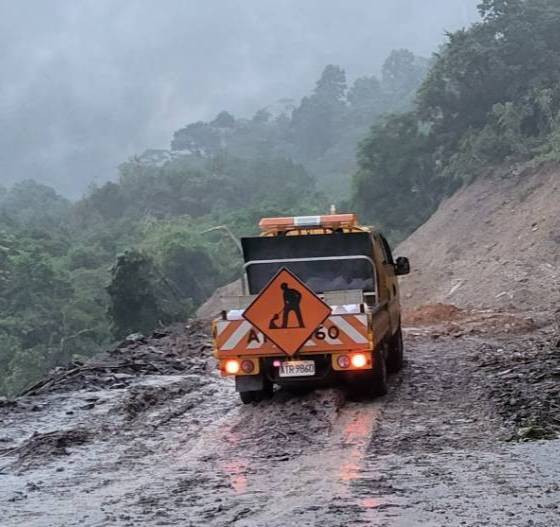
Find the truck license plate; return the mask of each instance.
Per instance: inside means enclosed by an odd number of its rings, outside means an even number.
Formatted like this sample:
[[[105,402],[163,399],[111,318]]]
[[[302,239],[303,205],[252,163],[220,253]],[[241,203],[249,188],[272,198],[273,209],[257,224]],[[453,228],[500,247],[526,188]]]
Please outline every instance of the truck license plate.
[[[279,377],[292,377],[307,376],[311,376],[315,375],[315,362],[311,360],[306,360],[302,361],[288,361],[282,362],[279,371]]]

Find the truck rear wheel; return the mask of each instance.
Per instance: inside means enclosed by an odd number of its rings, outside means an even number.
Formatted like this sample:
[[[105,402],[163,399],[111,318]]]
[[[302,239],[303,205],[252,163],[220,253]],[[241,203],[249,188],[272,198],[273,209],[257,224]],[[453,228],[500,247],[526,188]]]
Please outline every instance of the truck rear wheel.
[[[386,395],[388,391],[387,378],[387,366],[385,348],[387,346],[381,346],[374,352],[373,361],[374,368],[369,393],[373,396],[381,396]]]
[[[254,394],[259,392],[249,391],[245,391],[243,392],[239,392],[239,394],[240,398],[244,405],[245,404],[249,404],[255,401],[255,396]]]
[[[370,398],[386,395],[388,391],[387,380],[387,370],[385,356],[385,346],[381,346],[373,353],[373,370],[366,372],[362,372],[366,375],[359,379],[355,379],[352,383],[351,390],[355,395]]]
[[[265,399],[270,399],[273,395],[273,383],[265,378],[263,390],[249,391],[240,391],[239,393],[241,401],[245,404],[249,404],[253,402],[259,402]]]
[[[395,373],[401,370],[403,366],[404,359],[403,355],[404,349],[402,331],[400,324],[397,332],[393,335],[389,341],[389,351],[387,359],[387,369],[389,373]]]

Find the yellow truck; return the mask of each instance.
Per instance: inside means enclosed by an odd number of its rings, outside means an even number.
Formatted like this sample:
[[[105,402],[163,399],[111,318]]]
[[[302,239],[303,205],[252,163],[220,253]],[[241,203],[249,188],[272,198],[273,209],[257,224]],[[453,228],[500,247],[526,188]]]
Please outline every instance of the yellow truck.
[[[219,317],[212,324],[214,351],[222,375],[235,377],[235,385],[243,403],[257,402],[272,395],[274,384],[292,388],[344,383],[352,390],[368,396],[384,395],[387,391],[387,375],[400,369],[403,363],[403,347],[398,277],[410,273],[409,260],[403,256],[394,260],[388,243],[381,233],[372,228],[360,225],[355,214],[331,214],[327,215],[261,219],[259,224],[262,235],[241,239],[244,259],[243,296],[222,298],[223,308]]]

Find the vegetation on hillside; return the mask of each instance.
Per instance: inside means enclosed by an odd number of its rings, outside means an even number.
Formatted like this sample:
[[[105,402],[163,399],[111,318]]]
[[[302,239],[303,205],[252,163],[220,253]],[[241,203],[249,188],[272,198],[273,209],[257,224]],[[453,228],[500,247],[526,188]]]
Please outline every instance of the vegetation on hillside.
[[[560,6],[556,0],[484,0],[479,7],[482,22],[448,35],[448,41],[435,56],[428,74],[417,94],[415,108],[408,113],[389,116],[372,128],[369,135],[361,144],[359,151],[359,168],[354,183],[354,201],[365,216],[393,232],[393,238],[402,238],[431,215],[441,199],[494,164],[531,159],[560,159]]]
[[[291,100],[284,100],[275,105],[259,109],[251,119],[236,118],[227,112],[221,112],[213,121],[192,123],[175,132],[171,146],[171,156],[187,158],[192,161],[226,153],[235,157],[252,159],[263,157],[267,158],[284,157],[301,164],[316,181],[318,188],[334,196],[347,196],[351,176],[356,169],[355,158],[356,145],[367,133],[368,129],[377,118],[388,112],[403,111],[411,108],[414,95],[425,76],[428,66],[428,60],[417,57],[408,50],[394,50],[384,63],[380,77],[368,76],[358,78],[348,88],[345,70],[331,64],[324,69],[311,94],[303,98],[298,105]],[[147,157],[168,155],[168,153],[147,152]]]
[[[0,393],[15,394],[51,368],[71,360],[80,360],[132,332],[147,332],[160,325],[184,319],[219,286],[238,277],[241,263],[236,243],[215,226],[226,225],[235,236],[254,234],[260,216],[325,212],[332,201],[336,201],[354,169],[356,144],[377,117],[387,111],[406,110],[426,71],[426,62],[406,50],[397,50],[386,60],[380,80],[373,76],[357,79],[348,89],[345,72],[339,66],[327,65],[311,94],[296,105],[290,102],[259,110],[251,119],[239,119],[224,111],[210,123],[192,123],[174,133],[170,151],[150,150],[120,166],[118,180],[93,188],[79,201],[73,204],[51,189],[28,180],[0,192]]]
[[[49,369],[72,359],[80,360],[132,332],[148,332],[160,325],[187,318],[216,288],[236,278],[240,271],[240,259],[236,245],[220,232],[205,232],[214,226],[225,224],[237,235],[254,233],[259,216],[304,210],[319,211],[328,205],[315,190],[314,181],[301,166],[284,159],[246,161],[222,156],[208,160],[205,167],[193,169],[188,164],[174,163],[164,167],[146,166],[133,160],[121,166],[119,180],[93,189],[80,202],[72,203],[59,196],[51,189],[31,181],[20,183],[0,194],[0,379],[0,393],[15,394]],[[266,190],[282,181],[276,193],[270,193]]]

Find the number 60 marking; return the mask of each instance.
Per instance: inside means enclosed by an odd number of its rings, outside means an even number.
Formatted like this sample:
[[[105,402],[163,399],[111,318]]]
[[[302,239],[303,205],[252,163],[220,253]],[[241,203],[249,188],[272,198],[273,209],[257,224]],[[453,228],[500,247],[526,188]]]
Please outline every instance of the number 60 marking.
[[[340,334],[340,332],[337,326],[330,326],[325,333],[325,329],[322,325],[314,332],[314,337],[318,340],[326,340],[327,334],[330,339],[334,340],[338,338]]]

